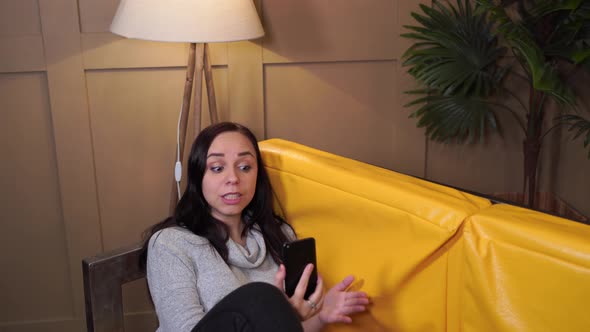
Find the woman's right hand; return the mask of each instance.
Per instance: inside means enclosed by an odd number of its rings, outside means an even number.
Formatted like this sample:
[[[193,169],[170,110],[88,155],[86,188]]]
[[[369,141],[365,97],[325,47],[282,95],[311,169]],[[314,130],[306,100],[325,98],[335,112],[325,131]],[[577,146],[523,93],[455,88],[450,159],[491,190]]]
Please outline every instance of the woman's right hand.
[[[309,297],[306,301],[304,297],[310,277],[314,267],[313,264],[308,264],[304,270],[302,275],[296,287],[294,294],[288,299],[292,306],[298,313],[302,321],[307,319],[319,312],[323,303],[324,296],[323,289],[323,283],[321,277],[318,275],[317,285],[313,293]],[[275,285],[284,292],[284,282],[286,275],[285,265],[281,264],[275,276]]]

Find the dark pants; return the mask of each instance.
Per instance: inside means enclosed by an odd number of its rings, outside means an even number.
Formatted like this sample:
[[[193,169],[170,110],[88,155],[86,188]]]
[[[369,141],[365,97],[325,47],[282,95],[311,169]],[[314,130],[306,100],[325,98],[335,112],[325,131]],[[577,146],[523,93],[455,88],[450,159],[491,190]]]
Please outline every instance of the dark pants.
[[[302,326],[297,314],[281,291],[272,285],[260,282],[246,284],[230,293],[214,306],[197,324],[192,331],[197,332],[229,331],[252,332],[265,332],[269,331],[302,332]]]

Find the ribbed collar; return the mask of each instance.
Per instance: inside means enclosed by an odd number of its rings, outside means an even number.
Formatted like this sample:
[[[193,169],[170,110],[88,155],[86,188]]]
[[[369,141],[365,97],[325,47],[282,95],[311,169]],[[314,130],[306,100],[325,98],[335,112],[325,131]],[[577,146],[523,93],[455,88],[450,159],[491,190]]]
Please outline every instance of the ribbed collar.
[[[246,241],[246,245],[247,249],[236,243],[230,238],[227,243],[228,251],[228,262],[232,265],[242,268],[247,268],[249,269],[256,268],[262,264],[266,256],[266,246],[262,235],[257,229],[252,229],[247,232]]]

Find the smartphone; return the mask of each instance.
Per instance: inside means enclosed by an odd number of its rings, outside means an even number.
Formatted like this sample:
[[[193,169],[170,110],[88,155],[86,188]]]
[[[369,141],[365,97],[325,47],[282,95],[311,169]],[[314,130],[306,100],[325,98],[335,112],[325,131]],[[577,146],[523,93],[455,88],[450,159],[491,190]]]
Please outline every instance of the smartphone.
[[[314,266],[313,272],[310,276],[304,299],[308,299],[315,289],[317,284],[317,269],[315,243],[315,238],[306,238],[283,244],[282,253],[283,262],[286,268],[285,288],[286,294],[290,297],[294,294],[295,290],[305,268],[311,262]]]

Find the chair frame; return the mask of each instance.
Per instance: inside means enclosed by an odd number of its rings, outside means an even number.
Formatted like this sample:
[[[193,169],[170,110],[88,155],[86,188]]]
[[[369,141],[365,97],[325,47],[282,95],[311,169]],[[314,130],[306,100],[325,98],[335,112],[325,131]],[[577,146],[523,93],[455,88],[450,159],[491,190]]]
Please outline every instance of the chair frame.
[[[124,332],[124,323],[122,293],[122,285],[145,277],[145,272],[140,268],[139,261],[141,246],[139,244],[86,258],[82,261],[87,328],[87,332]]]

